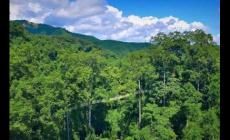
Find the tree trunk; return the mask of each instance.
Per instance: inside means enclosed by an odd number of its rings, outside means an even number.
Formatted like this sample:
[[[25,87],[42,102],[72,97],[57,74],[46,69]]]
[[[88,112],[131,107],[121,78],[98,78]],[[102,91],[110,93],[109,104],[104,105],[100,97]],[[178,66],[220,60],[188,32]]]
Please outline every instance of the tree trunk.
[[[140,79],[139,82],[139,98],[138,100],[139,104],[138,102],[139,112],[138,124],[139,130],[141,127],[141,92]]]
[[[141,127],[141,97],[139,97],[139,118],[138,123],[140,129]],[[140,96],[140,95],[139,94],[139,96]]]
[[[67,140],[70,140],[70,136],[69,123],[69,113],[67,111]]]
[[[163,81],[164,87],[163,86],[164,90],[164,94],[163,101],[163,106],[165,106],[165,95],[166,97],[165,89],[166,79],[165,75],[165,71],[164,70],[164,74],[163,79],[164,77]]]
[[[198,71],[199,77],[197,81],[197,90],[200,91],[200,67],[199,65],[199,70]]]
[[[90,129],[91,127],[91,113],[92,107],[91,103],[89,103],[88,110],[88,123]]]

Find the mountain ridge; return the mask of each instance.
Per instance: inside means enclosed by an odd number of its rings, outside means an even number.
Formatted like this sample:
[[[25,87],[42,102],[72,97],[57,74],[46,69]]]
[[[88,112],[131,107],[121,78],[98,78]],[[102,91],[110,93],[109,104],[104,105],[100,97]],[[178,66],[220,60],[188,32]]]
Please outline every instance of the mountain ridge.
[[[20,24],[29,32],[33,34],[42,35],[49,35],[47,36],[54,35],[59,35],[70,36],[78,38],[89,41],[94,44],[98,46],[100,48],[106,50],[111,51],[117,54],[125,54],[132,51],[139,50],[147,48],[151,45],[150,43],[138,42],[126,42],[115,40],[107,39],[109,40],[102,40],[95,37],[94,36],[86,35],[78,33],[74,33],[69,31],[64,28],[60,27],[55,27],[51,25],[39,23],[36,23],[25,20],[11,20],[11,22],[15,22]]]

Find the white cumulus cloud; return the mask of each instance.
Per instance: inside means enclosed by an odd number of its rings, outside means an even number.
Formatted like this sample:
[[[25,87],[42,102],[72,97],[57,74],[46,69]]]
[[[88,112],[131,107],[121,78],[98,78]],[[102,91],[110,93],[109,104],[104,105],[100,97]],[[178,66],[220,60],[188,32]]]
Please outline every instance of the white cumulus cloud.
[[[218,35],[214,35],[213,38],[214,42],[217,42],[215,43],[220,44],[220,34],[216,34]]]
[[[112,6],[107,4],[106,0],[74,0],[76,1],[62,0],[10,0],[10,20],[21,19],[25,19],[34,22],[45,23],[50,24],[55,26],[59,26],[63,27],[72,32],[80,33],[85,34],[92,35],[101,39],[112,39],[124,41],[141,42],[149,40],[151,36],[155,36],[159,32],[163,32],[167,33],[173,31],[191,31],[197,29],[201,29],[206,30],[206,27],[203,23],[196,21],[189,23],[183,20],[173,16],[163,17],[161,18],[153,16],[149,16],[141,17],[136,15],[132,15],[124,16],[122,11]]]
[[[103,0],[78,0],[76,1],[70,2],[69,5],[66,6],[57,11],[57,16],[59,16],[67,18],[73,18],[80,17],[91,16],[99,13],[104,11],[105,9],[105,3],[107,3]]]

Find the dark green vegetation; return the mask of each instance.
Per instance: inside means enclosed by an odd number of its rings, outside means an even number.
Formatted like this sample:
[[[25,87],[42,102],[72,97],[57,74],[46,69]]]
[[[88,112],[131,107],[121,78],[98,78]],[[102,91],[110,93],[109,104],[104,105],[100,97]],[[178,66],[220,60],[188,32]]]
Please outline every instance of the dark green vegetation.
[[[93,140],[114,140],[118,139],[129,140],[219,140],[220,104],[220,79],[219,48],[212,41],[212,37],[200,30],[182,33],[174,32],[167,35],[160,33],[155,37],[155,43],[148,48],[128,53],[121,56],[109,53],[90,40],[79,37],[62,34],[53,36],[47,35],[41,35],[29,33],[22,25],[16,22],[10,22],[10,138],[13,140],[65,140],[72,139],[76,140],[80,139]],[[103,103],[95,103],[95,100],[103,100]],[[61,28],[59,32],[65,32]],[[127,96],[121,99],[117,98]]]
[[[20,24],[29,32],[34,34],[47,35],[59,35],[66,36],[70,37],[77,38],[83,42],[90,42],[102,49],[107,50],[116,54],[122,55],[132,51],[141,49],[146,48],[150,46],[150,43],[140,43],[130,42],[130,43],[112,40],[100,40],[92,36],[82,35],[83,34],[72,33],[62,28],[56,27],[56,28],[49,25],[43,24],[38,24],[29,22],[25,20],[17,20],[13,22],[16,22]]]

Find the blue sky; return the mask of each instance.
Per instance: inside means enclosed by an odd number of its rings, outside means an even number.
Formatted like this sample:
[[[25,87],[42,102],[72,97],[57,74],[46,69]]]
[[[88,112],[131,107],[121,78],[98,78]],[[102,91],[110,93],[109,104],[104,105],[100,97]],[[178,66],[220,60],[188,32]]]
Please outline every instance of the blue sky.
[[[219,13],[220,5],[220,1],[218,0],[140,0],[108,0],[108,4],[112,5],[117,8],[123,11],[123,14],[126,16],[133,14],[140,16],[151,16],[153,15],[157,17],[175,16],[188,22],[196,21],[200,21],[206,25],[210,28],[210,32],[214,34],[218,34],[220,31],[220,11]]]
[[[10,20],[23,19],[38,23],[44,23],[65,28],[70,31],[94,36],[101,39],[111,39],[124,41],[141,42],[148,41],[150,37],[155,35],[159,32],[185,31],[188,30],[202,29],[208,33],[212,34],[215,41],[219,44],[220,32],[220,15],[219,10],[220,4],[219,0],[140,0],[67,0],[14,0],[10,0]]]

